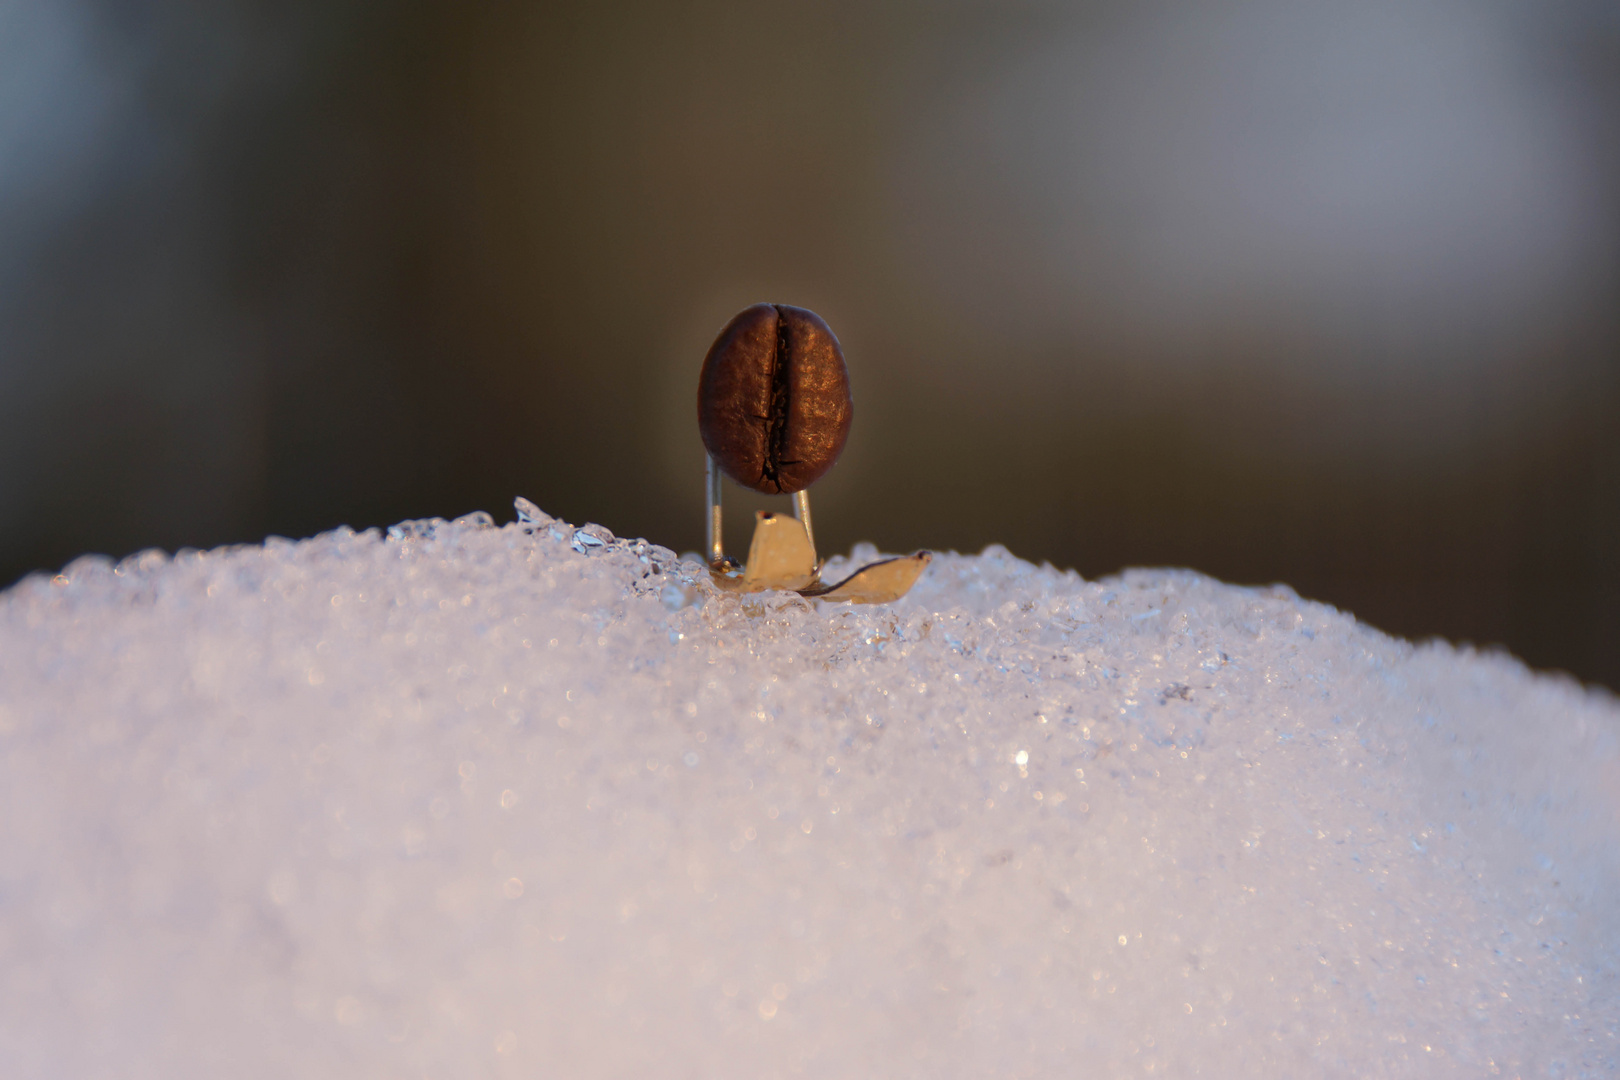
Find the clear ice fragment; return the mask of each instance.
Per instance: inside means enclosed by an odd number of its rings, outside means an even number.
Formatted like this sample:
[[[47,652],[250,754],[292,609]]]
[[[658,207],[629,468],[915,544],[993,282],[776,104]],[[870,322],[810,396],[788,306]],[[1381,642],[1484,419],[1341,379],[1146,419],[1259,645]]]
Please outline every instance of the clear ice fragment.
[[[520,525],[533,525],[538,526],[549,525],[554,519],[529,500],[523,497],[519,496],[514,499],[514,506]]]
[[[571,545],[575,551],[584,554],[596,554],[614,541],[615,537],[609,530],[593,523],[588,523],[573,531]]]

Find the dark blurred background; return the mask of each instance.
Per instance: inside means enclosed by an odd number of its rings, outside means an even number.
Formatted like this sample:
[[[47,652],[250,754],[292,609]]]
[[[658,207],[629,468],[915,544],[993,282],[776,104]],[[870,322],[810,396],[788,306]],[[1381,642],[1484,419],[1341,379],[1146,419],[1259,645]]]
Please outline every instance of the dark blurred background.
[[[761,298],[815,308],[842,338],[856,391],[856,424],[842,463],[815,491],[821,547],[979,548],[992,541],[1095,577],[1128,565],[1181,564],[1238,582],[1282,581],[1394,633],[1502,643],[1531,662],[1620,687],[1620,9],[1612,3],[1149,4],[1132,2],[580,3],[0,0],[0,582],[89,553],[210,545],[488,508],[504,521],[518,493],[557,515],[690,550],[701,545],[701,454],[692,405],[698,364],[720,324]],[[744,545],[748,501],[732,488],[732,547]]]

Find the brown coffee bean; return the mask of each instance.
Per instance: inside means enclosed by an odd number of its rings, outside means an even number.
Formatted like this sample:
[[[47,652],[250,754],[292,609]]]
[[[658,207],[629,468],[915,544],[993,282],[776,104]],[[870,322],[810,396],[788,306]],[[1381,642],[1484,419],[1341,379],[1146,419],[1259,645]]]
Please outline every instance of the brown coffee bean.
[[[846,368],[838,342],[823,320],[807,309],[760,303],[743,310],[723,328],[704,360],[698,392],[698,418],[703,444],[726,474],[741,485],[766,493],[795,493],[813,484],[836,462],[846,440],[853,412]]]

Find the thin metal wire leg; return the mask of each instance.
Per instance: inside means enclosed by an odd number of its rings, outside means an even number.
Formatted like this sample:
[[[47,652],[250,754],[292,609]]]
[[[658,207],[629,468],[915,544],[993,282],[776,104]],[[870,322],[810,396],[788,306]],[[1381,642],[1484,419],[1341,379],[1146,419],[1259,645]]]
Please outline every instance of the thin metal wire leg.
[[[813,532],[810,507],[807,490],[801,490],[793,495],[795,516],[803,526],[813,554],[816,550]],[[819,566],[819,558],[814,558],[815,565]]]
[[[721,473],[711,454],[706,456],[706,500],[707,504],[706,533],[706,544],[711,565],[719,564],[724,557],[723,548],[723,517],[721,491]]]

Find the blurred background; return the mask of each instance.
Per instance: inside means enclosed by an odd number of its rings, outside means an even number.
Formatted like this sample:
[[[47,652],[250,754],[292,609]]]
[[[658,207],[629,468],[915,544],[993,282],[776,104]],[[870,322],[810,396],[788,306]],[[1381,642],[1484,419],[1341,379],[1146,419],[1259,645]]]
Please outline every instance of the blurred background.
[[[1503,644],[1532,663],[1620,687],[1620,9],[1611,3],[1158,4],[1131,2],[593,3],[0,0],[0,584],[88,553],[195,547],[486,509],[505,521],[520,493],[555,515],[692,551],[701,544],[702,452],[693,420],[696,371],[715,332],[740,307],[761,299],[813,307],[842,338],[855,390],[856,422],[842,462],[814,492],[821,547],[979,549],[989,542],[1096,577],[1130,565],[1186,565],[1237,583],[1283,582],[1394,633]],[[743,546],[753,500],[730,488],[730,545]]]

